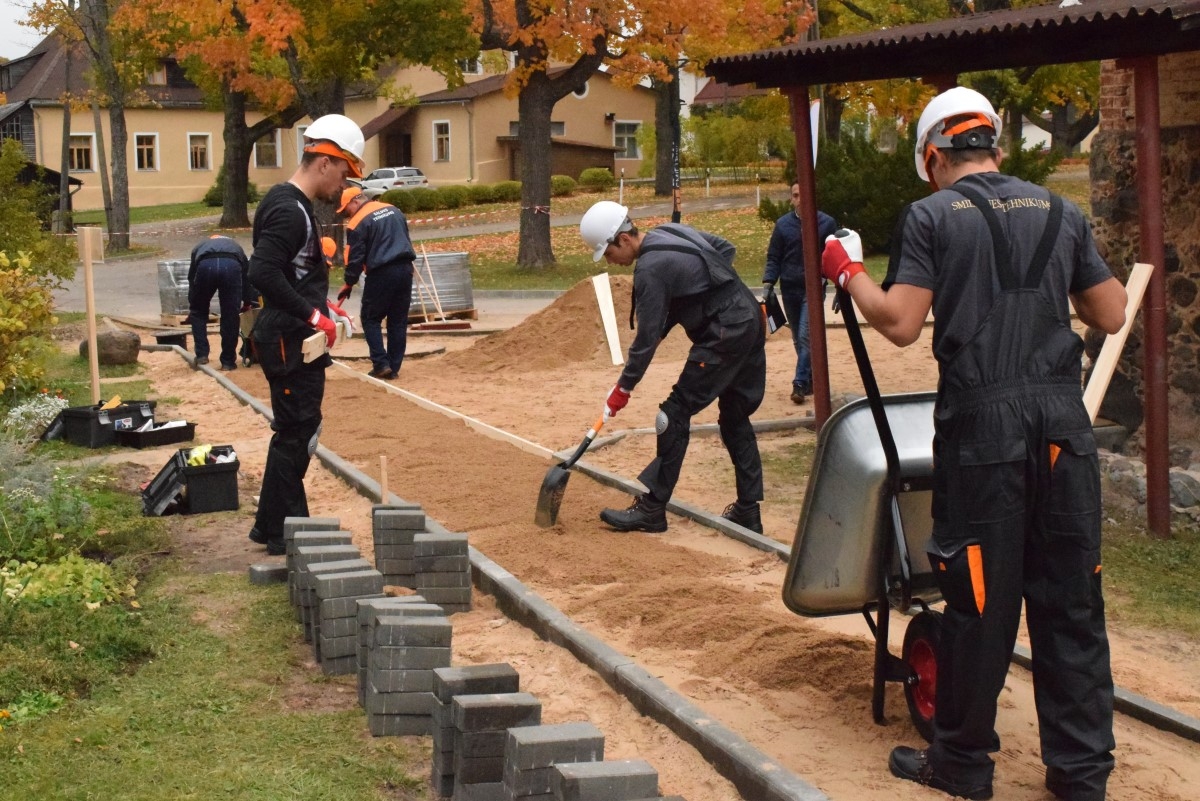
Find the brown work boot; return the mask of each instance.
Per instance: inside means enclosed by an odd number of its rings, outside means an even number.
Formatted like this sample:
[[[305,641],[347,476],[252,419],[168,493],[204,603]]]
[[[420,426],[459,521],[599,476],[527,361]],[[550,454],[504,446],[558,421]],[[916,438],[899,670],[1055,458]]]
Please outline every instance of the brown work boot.
[[[793,384],[792,390],[790,398],[793,403],[799,405],[805,403],[808,394],[811,394],[811,390],[806,386],[799,384]]]
[[[665,515],[665,502],[657,502],[648,495],[642,495],[637,498],[631,506],[624,510],[604,509],[600,514],[600,519],[613,528],[620,532],[641,531],[652,533],[659,533],[667,531],[667,523]]]

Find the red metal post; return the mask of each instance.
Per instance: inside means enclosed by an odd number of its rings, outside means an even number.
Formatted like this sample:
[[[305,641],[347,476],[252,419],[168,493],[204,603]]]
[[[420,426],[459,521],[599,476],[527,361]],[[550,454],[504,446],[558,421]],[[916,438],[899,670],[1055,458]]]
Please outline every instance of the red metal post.
[[[1163,224],[1159,89],[1157,56],[1133,58],[1136,131],[1136,186],[1139,208],[1140,260],[1154,266],[1146,292],[1143,311],[1144,344],[1145,447],[1147,490],[1147,526],[1152,535],[1165,538],[1170,536],[1169,440],[1168,423],[1167,378],[1165,260]]]
[[[804,257],[806,268],[806,302],[809,314],[810,342],[813,382],[813,396],[816,430],[820,429],[831,413],[830,389],[822,285],[819,267],[822,244],[818,242],[818,231],[812,132],[808,86],[790,87],[785,90],[789,98],[795,142],[797,173],[796,178],[803,202],[801,221]]]

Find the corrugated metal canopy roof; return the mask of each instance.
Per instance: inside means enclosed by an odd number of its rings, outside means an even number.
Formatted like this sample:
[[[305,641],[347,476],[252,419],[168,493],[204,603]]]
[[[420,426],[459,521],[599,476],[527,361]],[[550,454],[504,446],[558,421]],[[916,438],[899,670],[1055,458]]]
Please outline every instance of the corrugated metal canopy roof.
[[[1200,49],[1200,0],[1086,0],[1063,9],[1056,4],[989,12],[716,58],[707,65],[706,72],[721,81],[734,84],[754,82],[761,86],[779,87],[907,77],[938,76],[973,71],[1154,55]]]

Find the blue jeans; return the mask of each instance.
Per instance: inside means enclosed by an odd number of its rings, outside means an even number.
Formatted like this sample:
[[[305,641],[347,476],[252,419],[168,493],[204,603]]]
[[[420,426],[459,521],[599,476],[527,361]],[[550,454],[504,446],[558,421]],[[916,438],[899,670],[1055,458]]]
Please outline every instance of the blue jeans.
[[[189,285],[189,308],[194,344],[194,352],[197,357],[209,358],[210,350],[207,334],[207,325],[211,300],[214,294],[218,295],[220,312],[220,361],[223,365],[236,366],[240,322],[239,315],[242,302],[242,277],[240,264],[232,258],[208,257],[198,263],[194,280]]]
[[[794,348],[797,356],[797,362],[792,385],[797,388],[804,387],[807,393],[811,393],[812,379],[809,322],[809,316],[805,293],[795,294],[785,291],[781,293],[782,306],[789,321]]]
[[[413,275],[411,263],[372,269],[367,274],[360,311],[364,337],[367,343],[373,367],[380,371],[389,369],[397,374],[400,369],[405,353],[409,311],[412,297]],[[385,349],[382,326],[383,319],[387,319],[387,341]]]

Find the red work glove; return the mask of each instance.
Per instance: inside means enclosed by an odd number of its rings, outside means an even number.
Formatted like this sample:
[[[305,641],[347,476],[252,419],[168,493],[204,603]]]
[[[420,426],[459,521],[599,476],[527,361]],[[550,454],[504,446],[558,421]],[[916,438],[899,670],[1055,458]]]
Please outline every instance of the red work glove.
[[[336,296],[339,303],[342,303],[349,299],[352,293],[353,285],[348,283],[344,283]]]
[[[851,279],[864,271],[861,240],[857,232],[847,229],[839,229],[827,238],[822,256],[822,275],[832,281],[841,289],[846,289]]]
[[[630,396],[630,392],[622,388],[616,384],[611,391],[606,401],[606,407],[610,417],[614,417],[619,411],[625,407],[629,400]]]
[[[337,334],[337,327],[333,320],[326,316],[320,313],[319,309],[314,309],[308,320],[308,324],[314,328],[325,333],[327,341],[327,347],[332,348],[336,342]]]

